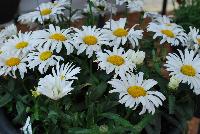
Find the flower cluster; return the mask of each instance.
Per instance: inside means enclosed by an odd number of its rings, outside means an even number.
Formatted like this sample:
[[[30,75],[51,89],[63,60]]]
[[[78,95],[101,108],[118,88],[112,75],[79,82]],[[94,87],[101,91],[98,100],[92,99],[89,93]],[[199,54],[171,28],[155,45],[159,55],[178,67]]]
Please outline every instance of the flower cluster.
[[[170,53],[165,57],[166,62],[165,67],[171,77],[168,87],[170,89],[178,89],[180,83],[187,83],[195,94],[200,94],[200,56],[196,53],[199,48],[200,40],[199,30],[191,27],[188,35],[182,27],[172,22],[170,18],[166,16],[162,16],[156,13],[145,13],[144,18],[149,17],[153,20],[148,24],[147,29],[141,30],[138,24],[128,27],[126,18],[121,18],[117,20],[109,19],[102,28],[96,26],[91,24],[85,25],[79,28],[71,27],[71,25],[66,26],[58,25],[58,22],[71,20],[71,22],[81,17],[76,14],[71,14],[74,11],[70,9],[69,17],[65,17],[64,11],[70,8],[71,3],[65,0],[59,0],[54,2],[42,3],[32,12],[23,15],[19,17],[19,22],[26,24],[37,23],[42,26],[37,30],[26,32],[18,31],[15,25],[8,26],[0,32],[0,76],[10,76],[17,79],[22,79],[26,78],[29,72],[36,73],[39,77],[37,86],[35,86],[35,91],[31,90],[33,96],[36,97],[43,95],[53,100],[58,100],[72,93],[76,85],[75,81],[79,81],[78,75],[85,68],[76,67],[73,57],[77,57],[80,61],[84,56],[84,60],[96,65],[96,71],[101,71],[110,76],[106,83],[110,84],[112,88],[108,93],[116,93],[119,99],[118,102],[133,110],[141,109],[140,115],[146,113],[154,114],[157,108],[163,105],[166,96],[155,88],[159,82],[150,75],[146,75],[145,68],[141,69],[146,62],[144,60],[148,58],[147,52],[141,51],[141,41],[143,41],[143,31],[154,32],[153,40],[157,38],[161,39],[160,44],[168,44],[172,46],[181,46],[185,48],[185,51],[178,50],[179,54],[175,53]],[[104,0],[100,1],[91,1],[93,3],[86,6],[85,13],[99,13],[104,14],[112,8],[115,10],[113,5]],[[123,5],[125,2],[130,11],[140,10],[142,5],[141,0],[116,0],[116,4]],[[31,128],[30,118],[28,118],[23,130],[32,133]],[[48,21],[48,25],[44,24]],[[90,67],[91,70],[95,68]]]

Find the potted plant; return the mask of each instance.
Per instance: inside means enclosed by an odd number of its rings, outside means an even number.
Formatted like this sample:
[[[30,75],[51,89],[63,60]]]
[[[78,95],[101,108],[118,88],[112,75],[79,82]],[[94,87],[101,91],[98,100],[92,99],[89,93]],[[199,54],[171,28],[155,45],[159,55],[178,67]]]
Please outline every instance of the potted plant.
[[[38,29],[23,33],[18,31],[14,25],[8,27],[1,31],[2,38],[2,42],[0,58],[0,72],[1,76],[0,105],[5,111],[8,118],[19,131],[20,127],[24,133],[73,133],[97,134],[108,133],[182,133],[186,131],[186,121],[191,118],[193,110],[193,96],[199,93],[199,70],[198,70],[200,58],[193,49],[187,49],[188,41],[190,39],[190,45],[194,45],[196,40],[192,40],[191,31],[188,35],[182,27],[170,21],[168,17],[154,13],[148,12],[144,14],[144,18],[150,18],[150,22],[145,21],[142,14],[139,20],[140,25],[134,25],[131,21],[127,21],[128,10],[133,11],[141,9],[141,1],[131,1],[125,2],[128,8],[123,18],[113,19],[112,14],[115,8],[115,4],[123,4],[124,2],[109,3],[109,1],[87,1],[87,6],[85,10],[85,25],[77,27],[73,21],[80,17],[79,10],[75,10],[71,8],[72,1],[59,0],[52,3],[43,3],[38,6],[35,11],[25,14],[19,17],[19,22],[30,25],[34,23],[38,23]],[[111,13],[102,28],[96,27],[96,14],[107,15],[105,11],[110,11]],[[169,47],[164,46],[178,46],[182,46],[182,50],[169,51]],[[64,11],[68,11],[68,16],[64,15]],[[165,72],[169,72],[170,76]]]

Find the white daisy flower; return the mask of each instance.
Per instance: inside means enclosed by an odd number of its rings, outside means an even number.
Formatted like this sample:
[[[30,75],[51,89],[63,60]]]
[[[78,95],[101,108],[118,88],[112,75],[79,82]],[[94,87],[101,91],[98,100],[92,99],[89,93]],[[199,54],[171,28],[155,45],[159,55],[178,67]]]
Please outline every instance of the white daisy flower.
[[[116,0],[116,5],[121,5],[127,2],[127,3],[132,0]]]
[[[115,92],[119,93],[119,101],[121,104],[125,104],[125,107],[128,107],[134,110],[140,105],[138,104],[142,104],[142,111],[138,114],[143,114],[147,111],[149,113],[154,114],[155,112],[155,108],[162,106],[162,101],[164,101],[166,99],[164,95],[161,93],[157,91],[152,91],[150,90],[153,86],[157,84],[157,81],[150,79],[144,80],[143,75],[144,77],[144,73],[140,72],[139,73],[135,75],[133,74],[126,74],[126,77],[125,75],[119,79],[113,79],[107,83],[111,84],[114,89],[109,92],[111,93]]]
[[[71,90],[73,90],[72,86],[73,80],[74,79],[78,79],[76,78],[78,77],[74,76],[80,72],[80,68],[73,68],[75,67],[70,65],[73,65],[68,63],[67,65],[61,65],[61,68],[58,63],[57,66],[55,69],[52,69],[53,75],[48,75],[43,78],[40,78],[37,89],[37,93],[38,92],[54,100],[57,100],[65,96],[70,93]]]
[[[200,46],[200,38],[199,29],[198,29],[194,27],[195,28],[190,27],[190,32],[188,34],[188,38],[189,36],[188,41],[188,45],[191,45],[188,47],[192,47],[196,50],[198,50]]]
[[[81,70],[80,67],[76,67],[75,69],[75,65],[71,65],[74,63],[68,63],[65,65],[66,64],[59,65],[59,62],[58,62],[55,69],[53,67],[52,72],[53,76],[61,76],[59,77],[63,80],[69,81],[67,80],[73,80],[78,79],[75,75],[81,72],[79,71]]]
[[[32,34],[33,39],[35,39],[35,43],[39,45],[39,47],[47,46],[51,48],[52,50],[56,50],[57,54],[58,53],[61,51],[63,44],[67,50],[67,55],[71,54],[73,52],[74,48],[72,44],[72,37],[71,30],[70,28],[66,29],[62,29],[58,26],[55,26],[55,27],[51,24],[50,23],[49,28],[50,29],[40,30],[33,32],[33,36]]]
[[[27,71],[26,66],[27,68],[25,57],[27,55],[17,53],[13,51],[4,51],[0,56],[0,75],[9,75],[15,78],[16,78],[16,71],[18,70],[22,79],[24,78],[24,73],[28,72]]]
[[[70,17],[72,18],[67,17],[69,18],[67,19],[71,19],[71,22],[74,22],[78,20],[83,18],[85,16],[83,16],[81,11],[77,11]],[[74,9],[73,13],[75,11]]]
[[[24,134],[32,134],[32,127],[30,119],[30,117],[28,116],[24,126],[22,126],[24,127],[20,129],[22,130]]]
[[[89,4],[86,4],[83,10],[84,13],[89,14],[90,12],[90,8]],[[97,13],[98,15],[98,11],[97,8],[96,8],[93,6],[91,6],[92,13],[96,15]]]
[[[53,6],[53,4],[49,2],[47,3],[43,3],[39,5],[40,6],[36,8],[36,11],[35,11],[21,15],[20,17],[19,15],[18,21],[24,24],[24,23],[26,24],[27,23],[34,22],[38,21],[39,23],[43,24],[43,19],[44,21],[48,20],[55,21],[59,15],[63,15],[65,13],[62,10],[66,8],[62,7]]]
[[[143,63],[145,56],[145,52],[141,51],[139,51],[139,50],[135,52],[136,51],[130,49],[127,51],[128,55],[128,56],[133,63],[137,65],[141,65]]]
[[[97,59],[96,62],[98,62],[98,67],[99,65],[100,69],[105,70],[107,74],[109,74],[114,71],[115,73],[115,77],[120,76],[126,73],[126,72],[130,72],[134,70],[132,69],[135,69],[136,65],[132,62],[130,58],[128,58],[128,53],[125,52],[123,48],[119,48],[113,47],[113,51],[107,50],[106,49],[104,54],[104,52],[97,52],[97,56],[96,54]]]
[[[69,94],[70,91],[74,89],[71,86],[73,82],[74,81],[67,81],[61,80],[61,78],[57,76],[57,77],[50,75],[48,75],[43,78],[40,78],[39,81],[37,89],[37,93],[38,91],[39,93],[44,95],[54,100],[57,100],[63,97],[68,94]]]
[[[148,17],[152,19],[152,21],[156,20],[158,17],[162,17],[162,15],[157,12],[145,12],[143,18],[147,18]]]
[[[196,94],[200,94],[200,58],[198,54],[196,56],[193,50],[189,51],[187,48],[184,52],[184,53],[179,50],[178,49],[180,56],[174,53],[172,54],[168,54],[170,55],[166,57],[167,60],[165,66],[167,71],[169,71],[171,76],[175,76],[178,79],[183,83],[188,83],[189,86],[190,84],[190,88],[193,89]]]
[[[93,52],[96,52],[101,51],[101,46],[104,45],[109,45],[109,41],[105,34],[103,34],[102,30],[98,28],[97,29],[95,25],[94,27],[88,26],[82,26],[82,30],[80,30],[76,28],[74,29],[76,33],[73,39],[75,44],[74,44],[77,50],[78,50],[77,53],[78,55],[86,50],[86,55],[88,55],[89,59],[93,54]]]
[[[136,30],[134,29],[136,25],[135,25],[129,30],[130,29],[125,29],[126,19],[127,18],[121,18],[117,21],[111,20],[111,24],[110,26],[110,21],[106,22],[106,25],[104,26],[105,30],[104,31],[106,35],[112,42],[111,44],[115,45],[117,48],[122,43],[123,46],[127,41],[128,40],[130,41],[133,47],[134,48],[139,45],[139,43],[138,39],[142,39],[143,35],[143,31],[141,30]],[[110,28],[111,25],[111,30]]]
[[[156,37],[160,37],[162,38],[160,42],[160,44],[162,44],[166,42],[172,45],[173,46],[181,45],[184,46],[187,44],[187,35],[182,28],[176,26],[163,24],[150,23],[147,28],[147,31],[155,32],[154,37],[153,35],[153,39],[158,38]]]
[[[135,0],[128,2],[127,7],[129,10],[129,12],[138,12],[143,11],[144,5],[144,1],[142,0]]]
[[[70,1],[66,0],[55,0],[52,4],[54,5],[52,6],[59,7],[69,7],[70,5]]]
[[[48,47],[39,47],[38,46],[37,51],[32,51],[28,54],[26,59],[28,62],[28,66],[30,69],[34,69],[37,66],[39,66],[38,69],[41,74],[45,73],[50,66],[52,66],[56,65],[58,61],[64,60],[61,56],[57,56],[53,54],[53,50]]]
[[[112,13],[115,14],[116,14],[117,10],[116,5],[115,7],[113,3],[113,6],[111,3],[104,0],[95,0],[97,1],[93,1],[94,7],[96,8],[97,12],[98,13],[99,13],[103,16],[104,16],[106,12],[110,12],[112,7]]]
[[[6,41],[8,39],[14,35],[18,34],[17,33],[17,29],[16,25],[12,24],[6,27],[2,30],[0,32],[0,42],[2,42],[2,43]]]
[[[16,35],[14,35],[10,40],[9,38],[3,47],[2,46],[2,51],[12,51],[25,53],[25,54],[34,49],[35,45],[31,35],[32,34],[31,32],[21,33],[21,31]]]

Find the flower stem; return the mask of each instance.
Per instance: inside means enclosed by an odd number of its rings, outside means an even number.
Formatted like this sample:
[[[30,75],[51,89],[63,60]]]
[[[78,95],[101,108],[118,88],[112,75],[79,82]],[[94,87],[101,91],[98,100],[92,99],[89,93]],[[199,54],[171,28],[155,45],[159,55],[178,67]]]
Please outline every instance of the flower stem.
[[[94,25],[94,18],[92,10],[92,2],[89,0],[88,1],[89,6],[90,14],[89,12],[90,16],[90,20],[89,18],[90,22],[90,25]]]
[[[69,13],[69,23],[68,21],[69,25],[68,23],[69,27],[71,27],[71,23],[72,11],[72,0],[70,0],[70,4]]]

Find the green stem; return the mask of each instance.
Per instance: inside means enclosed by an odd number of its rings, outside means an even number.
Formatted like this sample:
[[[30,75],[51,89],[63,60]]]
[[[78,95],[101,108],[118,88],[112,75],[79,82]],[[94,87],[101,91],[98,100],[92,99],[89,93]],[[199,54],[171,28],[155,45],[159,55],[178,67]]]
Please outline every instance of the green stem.
[[[93,58],[91,58],[90,61],[90,77],[92,75],[93,71],[92,66],[93,68],[92,64],[93,66]]]
[[[93,26],[94,24],[94,18],[92,10],[92,2],[89,0],[88,1],[90,13],[89,12],[90,16],[90,18],[89,19],[90,21],[90,25]]]
[[[126,4],[125,15],[126,18],[128,18],[128,10],[127,5],[128,7],[128,2],[124,3]]]
[[[70,4],[69,13],[69,19],[68,23],[69,27],[71,27],[71,23],[72,11],[72,0],[70,0]]]

